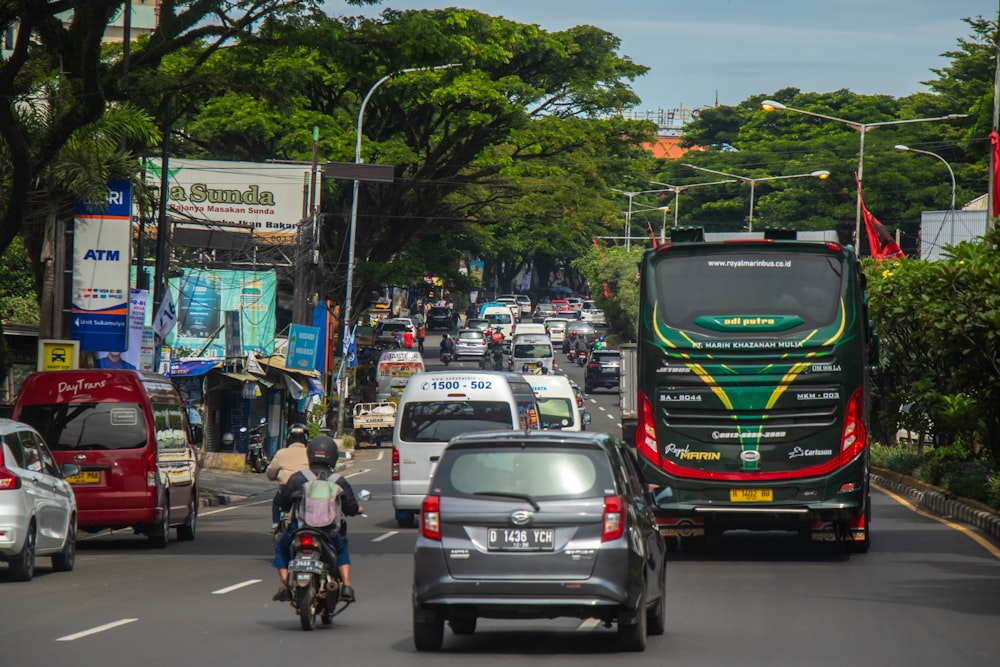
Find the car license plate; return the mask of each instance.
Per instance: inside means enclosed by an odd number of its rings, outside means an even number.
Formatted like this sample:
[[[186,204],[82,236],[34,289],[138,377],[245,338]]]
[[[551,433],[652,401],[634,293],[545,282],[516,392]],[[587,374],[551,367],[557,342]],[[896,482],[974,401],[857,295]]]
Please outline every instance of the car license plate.
[[[730,498],[731,502],[773,502],[773,490],[768,488],[732,488],[730,491]]]
[[[296,559],[289,562],[288,568],[290,571],[307,572],[315,574],[321,574],[323,569],[322,561],[309,559]]]
[[[488,541],[487,546],[489,551],[552,551],[554,547],[554,529],[522,528],[489,528],[488,533]]]
[[[96,484],[100,483],[100,471],[85,471],[65,478],[65,481],[71,484]]]

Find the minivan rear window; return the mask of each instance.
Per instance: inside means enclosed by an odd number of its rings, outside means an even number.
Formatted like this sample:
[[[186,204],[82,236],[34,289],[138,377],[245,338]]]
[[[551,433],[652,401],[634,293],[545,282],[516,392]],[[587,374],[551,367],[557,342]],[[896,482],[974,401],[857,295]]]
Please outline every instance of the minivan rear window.
[[[513,420],[510,405],[503,401],[432,401],[428,402],[410,402],[405,404],[400,420],[400,440],[407,442],[424,442],[439,443],[449,441],[452,437],[466,433],[507,428],[512,429]]]
[[[122,403],[93,402],[89,403],[75,403],[23,405],[18,419],[32,426],[41,433],[51,451],[143,449],[147,443],[145,420],[142,407],[135,403]]]
[[[501,494],[526,495],[534,499],[564,499],[603,496],[615,487],[609,463],[603,452],[593,449],[533,448],[477,448],[446,450],[445,459],[434,480],[434,487],[441,487],[443,491],[466,495],[487,496],[492,493]]]

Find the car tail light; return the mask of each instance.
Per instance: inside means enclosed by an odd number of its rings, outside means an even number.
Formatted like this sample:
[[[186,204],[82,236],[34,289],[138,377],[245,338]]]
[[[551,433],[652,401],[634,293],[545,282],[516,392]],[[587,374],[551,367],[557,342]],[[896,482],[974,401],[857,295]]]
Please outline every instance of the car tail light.
[[[423,536],[429,539],[437,541],[441,541],[440,508],[440,497],[435,495],[427,495],[422,502],[421,511],[421,531]]]
[[[592,362],[588,363],[587,367],[590,368],[600,368],[600,363]]]
[[[155,453],[148,455],[146,463],[147,488],[155,488],[158,483],[158,478],[159,474],[156,457]]]
[[[844,424],[842,435],[842,446],[840,458],[841,465],[846,464],[860,453],[866,445],[867,435],[863,419],[864,390],[862,386],[857,389],[846,405]]]
[[[621,537],[624,533],[625,521],[625,513],[624,502],[620,496],[605,496],[604,501],[602,523],[602,542],[612,541]]]
[[[392,481],[400,481],[400,456],[397,448],[393,447],[392,451],[391,468],[391,477]]]
[[[10,490],[19,489],[21,486],[21,481],[19,477],[5,467],[5,465],[2,446],[0,446],[0,490]]]
[[[660,463],[655,424],[655,418],[650,401],[642,391],[637,391],[638,405],[638,422],[635,441],[637,449],[641,455],[659,467]]]

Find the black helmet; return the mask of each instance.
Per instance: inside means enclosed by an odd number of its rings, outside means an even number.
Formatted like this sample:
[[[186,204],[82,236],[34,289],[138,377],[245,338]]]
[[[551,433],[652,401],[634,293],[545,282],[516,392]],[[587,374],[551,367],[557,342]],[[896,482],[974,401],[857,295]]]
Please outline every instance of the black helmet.
[[[308,441],[308,432],[306,426],[301,423],[294,423],[290,425],[287,438],[287,444],[300,443],[306,444]]]
[[[310,465],[319,464],[324,464],[330,466],[335,466],[339,455],[337,446],[335,442],[331,437],[324,435],[318,435],[309,441],[307,447],[308,460]]]

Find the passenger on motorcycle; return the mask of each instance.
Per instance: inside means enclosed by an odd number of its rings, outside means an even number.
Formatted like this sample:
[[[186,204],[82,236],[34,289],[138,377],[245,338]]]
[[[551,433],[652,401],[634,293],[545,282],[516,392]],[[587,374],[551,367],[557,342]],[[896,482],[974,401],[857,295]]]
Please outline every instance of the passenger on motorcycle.
[[[450,334],[444,333],[440,345],[440,355],[442,355],[446,352],[453,353],[455,345],[454,340],[448,335]]]
[[[491,361],[493,370],[503,370],[503,358],[504,338],[501,327],[495,327],[489,341]]]
[[[330,436],[320,435],[310,440],[307,446],[309,469],[319,478],[325,479],[334,472],[338,457],[337,445]],[[292,601],[291,593],[288,588],[288,566],[291,556],[292,535],[298,527],[298,518],[293,515],[291,523],[274,546],[274,558],[272,564],[278,571],[281,585],[272,599],[276,601]],[[336,563],[342,583],[340,599],[345,602],[355,601],[354,590],[350,582],[350,559],[347,541],[344,536],[342,527],[332,526],[324,532],[337,553]],[[298,506],[303,497],[307,478],[300,470],[292,475],[286,484],[281,487],[279,505],[284,512]],[[349,482],[342,475],[335,480],[343,490],[341,497],[341,509],[343,516],[355,516],[363,512]]]
[[[280,485],[285,485],[293,474],[309,467],[309,463],[306,444],[308,440],[308,434],[306,426],[300,423],[295,423],[290,426],[286,442],[286,446],[277,452],[264,472],[268,480],[278,480],[279,488],[275,494],[272,506],[272,532],[278,533],[280,520],[279,498],[281,490]]]

